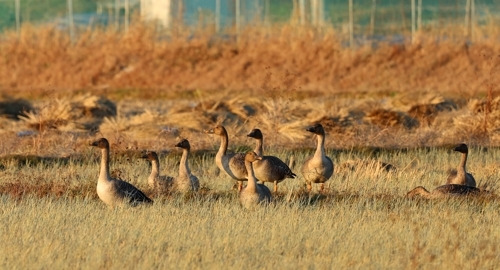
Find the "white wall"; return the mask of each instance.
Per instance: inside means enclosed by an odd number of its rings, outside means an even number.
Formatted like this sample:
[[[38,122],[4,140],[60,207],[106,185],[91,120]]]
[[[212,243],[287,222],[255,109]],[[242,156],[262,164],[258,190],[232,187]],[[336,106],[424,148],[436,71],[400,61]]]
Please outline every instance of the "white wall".
[[[141,17],[145,20],[150,20],[154,21],[155,20],[160,24],[165,27],[170,27],[171,17],[172,0],[141,0]]]

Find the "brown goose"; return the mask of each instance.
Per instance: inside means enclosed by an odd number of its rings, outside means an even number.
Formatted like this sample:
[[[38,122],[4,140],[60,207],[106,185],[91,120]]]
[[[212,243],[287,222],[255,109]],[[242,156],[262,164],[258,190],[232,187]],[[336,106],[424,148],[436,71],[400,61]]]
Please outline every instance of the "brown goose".
[[[183,149],[183,153],[180,162],[179,169],[179,173],[178,177],[174,181],[174,189],[181,192],[185,193],[191,191],[198,191],[200,186],[198,178],[191,173],[188,162],[188,158],[190,151],[190,142],[186,139],[182,139],[182,140],[175,145],[175,146]]]
[[[312,183],[321,183],[320,191],[323,191],[324,187],[324,183],[333,175],[334,169],[334,165],[331,159],[325,155],[325,150],[324,146],[325,142],[325,132],[321,124],[317,124],[313,126],[306,129],[308,131],[313,133],[317,135],[317,147],[314,155],[305,161],[302,167],[302,173],[305,179],[308,191],[312,191]]]
[[[296,174],[293,173],[286,163],[274,156],[263,156],[263,135],[260,129],[254,129],[246,136],[256,139],[257,143],[254,152],[263,158],[254,162],[253,163],[253,168],[257,179],[262,182],[274,182],[274,192],[277,192],[277,184],[287,178],[295,178]]]
[[[451,196],[477,195],[481,192],[478,188],[464,185],[450,184],[446,184],[435,188],[431,193],[423,187],[419,186],[408,192],[406,196],[409,198],[417,197],[418,196],[429,199]]]
[[[217,125],[216,127],[205,132],[209,134],[214,134],[220,136],[221,143],[218,151],[216,155],[215,160],[216,164],[220,170],[225,172],[233,179],[238,181],[238,191],[240,191],[242,187],[242,181],[246,181],[247,176],[247,172],[245,166],[245,153],[227,153],[228,143],[228,135],[226,129],[221,125]]]
[[[171,189],[173,181],[173,177],[162,175],[159,174],[160,170],[159,159],[157,153],[152,151],[147,151],[141,158],[148,160],[151,164],[151,173],[149,176],[147,181],[150,188],[151,188],[157,192],[166,192]]]
[[[240,202],[242,206],[248,209],[251,209],[262,203],[268,203],[271,201],[272,197],[270,190],[266,186],[262,184],[258,184],[253,170],[252,163],[258,160],[261,160],[261,157],[254,152],[250,150],[245,156],[245,164],[248,174],[248,182],[247,186],[242,189],[240,193]]]
[[[110,151],[109,143],[106,138],[102,138],[90,144],[101,149],[101,159],[100,172],[97,187],[97,193],[100,199],[109,206],[112,207],[128,204],[134,206],[141,204],[151,204],[154,202],[141,191],[131,184],[122,180],[111,178],[109,171],[109,149]]]
[[[465,185],[473,187],[476,187],[476,182],[472,174],[468,173],[466,170],[466,165],[468,154],[468,149],[467,145],[462,143],[454,148],[454,151],[461,152],[461,160],[456,170],[452,170],[449,175],[447,180],[447,184],[452,184]]]

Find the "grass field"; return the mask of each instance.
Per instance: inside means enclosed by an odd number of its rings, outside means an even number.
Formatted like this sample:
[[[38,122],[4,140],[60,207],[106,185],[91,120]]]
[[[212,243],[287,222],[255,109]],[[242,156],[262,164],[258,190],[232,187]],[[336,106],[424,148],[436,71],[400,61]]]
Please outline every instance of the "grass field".
[[[253,211],[245,211],[239,204],[236,191],[231,190],[234,181],[222,174],[218,174],[213,159],[213,153],[201,153],[194,155],[190,163],[194,173],[201,179],[202,191],[197,195],[160,195],[148,190],[146,182],[149,171],[147,163],[130,153],[125,154],[113,153],[111,171],[147,192],[156,201],[152,207],[109,209],[96,197],[95,190],[98,168],[98,152],[89,149],[80,160],[24,161],[4,158],[5,169],[1,171],[2,267],[29,268],[33,267],[132,268],[212,268],[227,267],[239,269],[248,268],[326,268],[337,267],[409,269],[456,268],[494,269],[500,267],[500,232],[497,225],[500,220],[500,205],[498,179],[498,148],[471,148],[469,168],[482,188],[492,191],[494,195],[448,199],[433,201],[409,199],[403,197],[409,189],[421,185],[431,189],[445,182],[448,168],[453,167],[458,163],[458,155],[448,149],[432,148],[406,151],[327,151],[336,163],[336,173],[328,183],[325,193],[307,195],[304,191],[302,176],[284,181],[272,205]],[[180,152],[161,155],[162,174],[176,175]],[[294,154],[298,165],[313,151],[284,151],[272,148],[267,151],[283,158]],[[377,166],[376,161],[388,162],[394,166],[394,170],[387,171]]]
[[[213,40],[208,31],[189,37],[179,32],[167,43],[145,26],[135,26],[125,35],[110,31],[88,32],[72,43],[65,34],[54,29],[25,27],[19,36],[6,33],[0,41],[0,240],[0,268],[195,268],[291,268],[434,269],[439,268],[500,269],[500,201],[499,197],[500,107],[496,27],[480,29],[492,35],[473,43],[440,40],[431,34],[414,44],[381,44],[377,47],[346,48],[340,44],[334,32],[287,26],[277,29],[249,29],[237,40]],[[231,151],[249,151],[255,143],[245,135],[253,128],[260,128],[264,134],[264,152],[286,160],[295,159],[297,178],[284,181],[270,206],[247,212],[239,206],[237,193],[232,188],[234,181],[218,171],[213,160],[220,140],[202,131],[221,123],[228,128]],[[112,155],[111,173],[136,185],[156,201],[152,207],[109,209],[96,197],[99,152],[88,143],[99,136],[109,138]],[[157,194],[147,187],[148,164],[138,156],[145,149],[159,152],[163,174],[177,176],[180,153],[173,145],[180,138],[189,138],[193,152],[189,165],[203,186],[197,195]],[[471,147],[467,167],[481,188],[492,192],[478,197],[452,198],[432,201],[404,198],[408,190],[421,185],[430,190],[445,183],[448,169],[458,166],[459,156],[451,147],[463,141]],[[326,152],[335,161],[335,173],[322,194],[305,192],[300,166],[314,150],[315,140],[304,128],[316,122],[322,123],[327,133]],[[380,167],[380,161],[394,165],[392,171]]]

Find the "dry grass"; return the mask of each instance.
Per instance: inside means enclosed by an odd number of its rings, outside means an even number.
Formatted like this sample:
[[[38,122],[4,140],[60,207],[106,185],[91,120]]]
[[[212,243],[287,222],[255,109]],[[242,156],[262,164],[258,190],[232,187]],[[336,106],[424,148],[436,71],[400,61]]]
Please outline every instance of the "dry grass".
[[[106,137],[121,149],[170,151],[178,137],[189,138],[196,150],[217,149],[219,140],[202,132],[220,123],[229,129],[230,148],[248,147],[254,144],[245,135],[253,128],[260,128],[265,136],[265,144],[290,150],[315,147],[304,127],[316,122],[323,123],[328,134],[326,144],[327,148],[346,149],[361,147],[405,148],[449,145],[464,142],[471,145],[500,146],[500,131],[497,126],[500,116],[499,98],[477,98],[471,99],[438,97],[439,102],[425,101],[425,97],[403,102],[405,95],[396,94],[393,98],[362,97],[355,99],[339,96],[329,96],[306,98],[299,100],[278,98],[260,100],[251,95],[240,94],[236,97],[225,98],[200,91],[200,96],[188,99],[152,100],[131,100],[111,101],[102,97],[98,100],[112,104],[111,110],[109,106],[87,106],[81,97],[36,101],[32,102],[33,110],[20,117],[21,121],[7,118],[1,119],[0,125],[4,140],[0,141],[0,156],[12,154],[24,154],[63,157],[79,154],[87,148],[88,141],[96,137]],[[87,99],[97,100],[97,96],[87,96]]]
[[[127,268],[169,268],[174,265],[178,268],[273,268],[277,267],[324,268],[328,266],[370,268],[439,268],[444,267],[499,268],[500,233],[497,228],[500,204],[498,178],[498,148],[472,148],[469,169],[477,179],[478,185],[494,192],[495,196],[431,201],[406,199],[404,193],[415,186],[422,185],[430,189],[445,182],[447,169],[458,164],[459,156],[449,149],[422,149],[389,151],[377,149],[354,151],[327,151],[337,165],[337,172],[328,183],[326,193],[308,195],[304,192],[302,176],[282,182],[280,192],[271,206],[253,211],[245,211],[239,206],[236,192],[230,190],[234,181],[214,171],[213,154],[195,153],[191,160],[191,167],[200,178],[203,187],[200,194],[192,196],[152,194],[156,203],[150,207],[109,210],[95,195],[99,153],[88,150],[82,158],[56,159],[23,159],[19,156],[1,159],[5,167],[0,170],[1,240],[4,244],[1,267],[27,268],[31,266]],[[112,158],[112,171],[146,191],[149,166],[135,154],[114,152]],[[164,175],[176,175],[180,152],[160,155]],[[294,155],[298,165],[313,151],[285,151],[271,147],[266,152],[283,157]],[[386,170],[381,162],[393,164],[394,168]]]
[[[119,143],[123,148],[168,150],[178,136],[190,138],[197,149],[212,149],[218,141],[203,134],[203,130],[221,123],[229,127],[231,144],[239,146],[249,144],[244,134],[254,127],[263,129],[267,143],[291,149],[309,147],[304,127],[314,122],[321,122],[328,130],[327,147],[347,149],[351,147],[368,146],[393,148],[443,145],[464,142],[474,145],[494,146],[500,144],[498,93],[498,75],[500,59],[494,53],[500,49],[494,39],[498,31],[490,24],[488,38],[477,38],[473,44],[439,39],[439,33],[427,32],[414,44],[379,44],[375,47],[347,48],[340,44],[340,35],[331,29],[316,30],[288,25],[271,28],[248,28],[238,39],[214,37],[211,31],[195,31],[193,35],[182,31],[167,33],[168,39],[144,25],[135,24],[128,33],[117,33],[110,30],[96,30],[84,33],[72,44],[66,34],[52,27],[24,27],[19,36],[12,33],[5,34],[0,42],[0,87],[3,93],[11,93],[10,101],[25,97],[30,99],[23,116],[14,116],[25,120],[20,122],[0,118],[0,132],[5,138],[0,144],[0,155],[27,154],[65,156],[81,151],[91,136],[105,136]]]
[[[226,89],[257,92],[261,94],[275,93],[277,89],[285,92],[287,96],[307,96],[313,92],[386,93],[425,90],[430,92],[452,93],[469,97],[486,92],[484,82],[498,86],[498,76],[495,76],[499,61],[496,55],[500,45],[496,41],[498,30],[493,30],[484,38],[478,38],[471,46],[459,39],[445,40],[431,32],[426,32],[418,43],[410,44],[378,44],[377,48],[363,47],[352,50],[341,45],[341,36],[331,29],[320,31],[288,25],[272,28],[248,28],[238,39],[226,38],[215,39],[211,32],[198,31],[192,34],[185,32],[169,33],[167,40],[159,38],[154,30],[136,23],[127,34],[112,31],[95,30],[83,33],[73,44],[65,33],[51,27],[24,27],[19,37],[13,33],[4,35],[0,43],[0,86],[7,91],[21,90],[27,94],[43,94],[83,89],[101,92],[119,89],[149,89],[137,94],[146,97],[154,97],[160,91],[167,97],[177,90],[217,90]]]

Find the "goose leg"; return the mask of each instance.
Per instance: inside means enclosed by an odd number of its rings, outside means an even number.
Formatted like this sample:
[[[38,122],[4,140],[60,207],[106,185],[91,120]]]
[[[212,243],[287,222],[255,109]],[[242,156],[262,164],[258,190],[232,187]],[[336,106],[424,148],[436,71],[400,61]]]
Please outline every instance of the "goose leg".
[[[320,192],[323,193],[324,191],[324,183],[321,183],[320,188]]]
[[[277,181],[274,181],[274,193],[277,193],[278,188],[277,185]]]
[[[311,192],[312,188],[312,184],[309,182],[306,183],[306,184],[308,192]]]
[[[242,181],[238,181],[238,191],[239,193],[242,189],[243,183]]]

